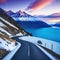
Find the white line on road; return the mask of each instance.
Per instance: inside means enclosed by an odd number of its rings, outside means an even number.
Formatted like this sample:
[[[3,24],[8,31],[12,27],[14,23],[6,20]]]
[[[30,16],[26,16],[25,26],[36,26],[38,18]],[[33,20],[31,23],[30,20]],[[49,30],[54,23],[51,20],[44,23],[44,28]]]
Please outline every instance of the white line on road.
[[[28,45],[28,56],[30,56],[30,47]]]
[[[54,57],[41,47],[36,44],[35,44],[39,49],[40,47],[40,51],[41,50],[52,60],[56,60]]]

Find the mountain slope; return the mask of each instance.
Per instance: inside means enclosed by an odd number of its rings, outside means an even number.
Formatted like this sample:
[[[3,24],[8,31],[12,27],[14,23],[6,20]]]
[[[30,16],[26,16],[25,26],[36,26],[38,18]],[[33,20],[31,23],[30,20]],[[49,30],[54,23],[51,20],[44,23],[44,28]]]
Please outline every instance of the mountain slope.
[[[5,12],[10,16],[14,14],[16,14],[10,10]]]
[[[19,25],[25,29],[28,28],[36,29],[40,28],[51,27],[51,26],[46,23],[42,21],[16,21]]]
[[[10,34],[15,35],[21,32],[21,33],[26,34],[30,34],[28,33],[23,29],[21,29],[23,28],[19,26],[14,20],[14,19],[11,18],[13,17],[8,16],[4,10],[0,8],[0,22],[2,22],[5,26],[4,28],[4,26],[0,28],[2,28],[9,32]]]
[[[20,20],[23,21],[28,21],[37,20],[37,17],[29,15],[29,14],[23,11],[20,10],[14,13],[11,11],[5,12],[10,16],[16,21]]]
[[[57,22],[57,23],[52,26],[60,27],[60,22]]]
[[[31,17],[35,17],[33,16],[32,16],[23,11],[20,10],[16,12],[15,13],[11,11],[7,11],[6,13],[10,16],[15,17],[28,17],[26,16]]]

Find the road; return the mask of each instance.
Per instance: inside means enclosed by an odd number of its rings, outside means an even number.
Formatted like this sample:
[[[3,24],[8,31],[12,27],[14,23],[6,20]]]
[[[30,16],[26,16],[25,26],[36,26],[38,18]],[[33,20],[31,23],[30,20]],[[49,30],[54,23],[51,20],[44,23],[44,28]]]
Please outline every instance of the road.
[[[41,48],[39,48],[35,45],[32,43],[18,39],[18,37],[14,37],[13,39],[14,39],[21,43],[21,47],[20,48],[16,53],[11,60],[52,60],[39,49]]]

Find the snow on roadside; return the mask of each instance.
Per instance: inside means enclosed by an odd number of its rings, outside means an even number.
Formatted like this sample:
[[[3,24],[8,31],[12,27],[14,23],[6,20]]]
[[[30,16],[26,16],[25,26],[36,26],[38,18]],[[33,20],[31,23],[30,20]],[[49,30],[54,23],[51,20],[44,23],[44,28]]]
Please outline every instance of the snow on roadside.
[[[0,48],[5,49],[10,51],[14,49],[15,49],[16,45],[15,47],[15,43],[8,41],[3,40],[5,39],[0,38]],[[9,43],[8,44],[8,42],[9,42]]]
[[[19,37],[19,39],[20,39],[31,42],[35,44],[37,44],[37,41],[41,41],[42,42],[42,46],[43,46],[49,49],[54,51],[56,53],[60,55],[60,48],[59,50],[60,46],[60,43],[50,40],[42,38],[35,37],[31,36],[22,36],[24,37]],[[52,46],[53,44],[53,48]]]

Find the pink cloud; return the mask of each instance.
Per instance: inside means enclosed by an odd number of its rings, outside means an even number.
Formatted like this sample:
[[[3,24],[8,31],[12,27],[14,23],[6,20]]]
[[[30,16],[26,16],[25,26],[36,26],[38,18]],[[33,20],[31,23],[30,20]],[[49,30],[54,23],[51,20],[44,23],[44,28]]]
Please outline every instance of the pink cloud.
[[[53,0],[37,0],[34,2],[29,6],[28,7],[27,9],[32,11],[31,12],[38,10],[42,8],[43,8],[49,4],[51,4]]]

